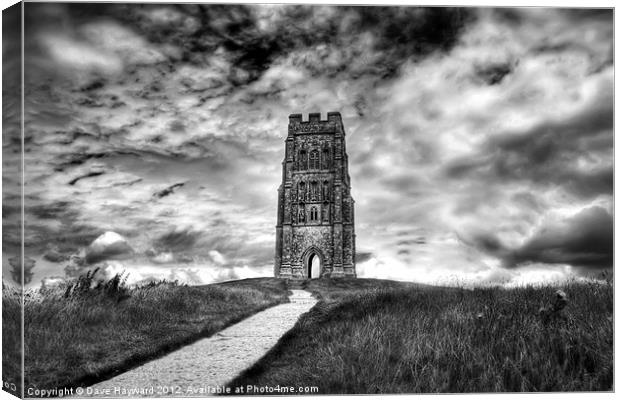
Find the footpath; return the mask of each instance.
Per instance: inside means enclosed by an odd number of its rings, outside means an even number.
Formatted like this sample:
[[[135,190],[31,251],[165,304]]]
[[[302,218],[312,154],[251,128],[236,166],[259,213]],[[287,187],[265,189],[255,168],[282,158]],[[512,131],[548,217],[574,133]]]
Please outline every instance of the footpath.
[[[184,397],[216,395],[226,389],[235,394],[235,388],[226,387],[226,383],[230,381],[263,357],[268,350],[272,348],[283,335],[294,326],[300,315],[310,310],[317,302],[310,293],[304,290],[293,289],[290,298],[290,303],[281,304],[258,313],[209,337],[198,341],[108,380],[89,387],[78,389],[77,397],[109,398],[146,397]]]

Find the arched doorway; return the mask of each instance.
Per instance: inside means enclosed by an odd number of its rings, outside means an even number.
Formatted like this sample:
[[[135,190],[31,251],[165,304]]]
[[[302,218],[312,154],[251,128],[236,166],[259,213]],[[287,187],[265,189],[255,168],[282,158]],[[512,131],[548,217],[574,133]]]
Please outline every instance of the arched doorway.
[[[322,251],[318,247],[314,246],[309,246],[303,253],[300,260],[302,265],[304,269],[305,279],[313,279],[320,278],[324,268],[325,264],[325,257]]]
[[[308,270],[308,278],[311,279],[319,278],[321,274],[321,267],[322,269],[321,261],[320,257],[315,253],[312,253],[308,259],[307,272]]]

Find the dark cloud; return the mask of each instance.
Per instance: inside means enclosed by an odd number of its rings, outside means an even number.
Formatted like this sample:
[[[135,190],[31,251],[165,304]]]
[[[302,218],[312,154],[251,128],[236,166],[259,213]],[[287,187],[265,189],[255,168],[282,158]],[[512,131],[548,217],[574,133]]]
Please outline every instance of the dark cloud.
[[[448,163],[442,168],[446,176],[455,179],[462,179],[469,176],[476,176],[489,182],[528,181],[542,185],[559,185],[569,192],[584,198],[590,198],[602,194],[611,194],[613,190],[613,168],[608,151],[613,146],[613,110],[610,102],[599,101],[591,104],[578,114],[566,119],[544,121],[524,131],[508,132],[490,139],[486,144],[486,148],[478,156],[458,158]],[[584,168],[577,168],[576,161],[583,157],[591,166]],[[602,164],[596,157],[602,157]]]
[[[526,131],[520,132],[508,132],[494,140],[490,145],[503,152],[519,154],[521,157],[530,159],[537,165],[546,163],[561,151],[573,151],[583,144],[579,139],[591,139],[601,134],[608,135],[613,126],[613,108],[608,101],[598,101],[591,104],[580,113],[569,118],[556,121],[546,121]],[[612,94],[607,88],[601,88],[606,90],[608,95]]]
[[[33,205],[28,207],[26,211],[33,214],[36,217],[42,219],[51,219],[58,220],[63,218],[76,216],[77,214],[72,208],[72,203],[68,201],[57,201],[57,202],[46,204]]]
[[[102,175],[106,172],[104,171],[92,171],[88,173],[74,178],[67,183],[70,185],[74,185],[79,181],[86,178]]]
[[[105,79],[98,78],[81,87],[79,90],[83,92],[87,92],[94,91],[101,89],[105,87],[106,81]]]
[[[521,246],[517,248],[510,248],[500,241],[497,236],[489,232],[476,234],[467,242],[484,252],[502,259],[504,268],[515,268],[528,266],[534,263],[571,265],[581,268],[581,272],[597,269],[611,268],[613,264],[613,217],[603,208],[595,206],[584,209],[574,216],[564,220],[545,224]]]
[[[107,244],[104,246],[96,246],[95,243],[86,248],[85,257],[86,264],[93,264],[108,260],[119,260],[127,258],[133,254],[133,249],[124,241],[118,241],[113,243]]]
[[[455,43],[461,30],[467,22],[471,22],[475,15],[465,8],[449,8],[443,7],[429,8],[407,7],[345,7],[345,9],[357,15],[353,23],[358,26],[360,31],[372,31],[378,39],[375,48],[384,49],[389,48],[401,59],[411,57],[412,54],[427,54],[438,49],[449,50]]]
[[[503,7],[505,8],[499,8],[493,9],[493,13],[498,18],[500,22],[507,23],[513,25],[520,25],[524,21],[525,17],[519,9],[515,8]]]
[[[18,252],[23,243],[29,254],[36,255],[44,254],[48,246],[57,247],[62,253],[73,252],[93,241],[101,232],[100,228],[85,224],[78,220],[81,214],[80,206],[68,198],[48,201],[43,197],[25,194],[24,199],[24,208],[26,224],[26,228],[23,232],[24,238],[22,243],[21,218],[21,196],[12,196],[4,191],[3,204],[3,251]]]
[[[2,72],[2,197],[2,250],[6,253],[21,254],[21,239],[22,171],[22,142],[21,118],[22,112],[21,91],[21,10],[22,2],[2,10],[2,57],[3,61]],[[7,266],[3,268],[4,272],[12,275]]]
[[[141,178],[136,178],[136,179],[125,182],[118,182],[114,183],[111,185],[112,187],[121,186],[130,186],[143,181],[143,179]]]
[[[17,205],[12,205],[6,204],[6,199],[7,201],[8,197],[7,195],[4,200],[5,200],[5,204],[2,205],[2,218],[4,219],[10,215],[15,215],[21,212],[21,206]]]
[[[59,155],[58,163],[55,167],[55,171],[62,171],[68,167],[79,166],[92,159],[99,159],[105,157],[108,153],[88,153],[86,154],[63,154]],[[75,132],[71,138],[67,137],[64,132],[58,132],[63,136],[61,143],[68,144],[73,143],[83,133]]]
[[[493,85],[501,83],[505,76],[509,74],[514,69],[511,65],[507,63],[500,64],[493,64],[482,66],[478,66],[476,69],[476,75],[489,85]]]
[[[22,262],[21,257],[12,257],[8,259],[10,265],[12,269],[10,271],[13,281],[21,285],[30,283],[34,274],[33,270],[37,261],[31,258],[26,256]]]
[[[101,229],[93,226],[73,222],[59,231],[55,230],[50,231],[45,235],[40,236],[46,240],[41,241],[41,245],[49,242],[54,243],[61,247],[73,248],[77,248],[85,246],[89,244],[101,234]]]
[[[455,44],[463,27],[474,19],[475,14],[466,8],[434,8],[365,6],[336,8],[298,5],[273,8],[269,26],[265,28],[255,7],[243,5],[193,5],[189,4],[169,5],[111,5],[92,7],[102,13],[98,14],[78,4],[71,4],[65,7],[76,24],[104,15],[134,28],[154,44],[172,46],[181,51],[168,61],[204,65],[204,55],[223,48],[233,67],[226,79],[234,86],[244,85],[256,80],[279,58],[299,49],[311,49],[321,45],[347,45],[350,38],[368,35],[374,39],[367,50],[381,52],[380,58],[366,60],[362,69],[355,73],[378,72],[384,76],[395,76],[400,64],[408,59],[424,56],[435,51],[447,51]],[[363,48],[351,49],[337,63],[316,62],[309,60],[300,61],[315,77],[322,74],[333,75],[347,70],[347,64],[366,56]],[[49,13],[49,8],[28,5],[33,19],[38,10]]]
[[[185,125],[182,121],[178,120],[175,120],[170,123],[169,127],[172,132],[185,132]]]
[[[66,248],[64,252],[57,246],[50,246],[47,250],[43,255],[43,258],[48,261],[57,263],[69,260],[70,256],[76,251],[74,250],[68,252]]]
[[[373,257],[373,253],[372,252],[368,252],[358,251],[357,253],[356,251],[355,259],[356,263],[362,263],[367,261]]]
[[[535,262],[553,264],[566,264],[589,268],[609,268],[613,266],[613,217],[604,209],[600,207],[590,207],[580,212],[573,217],[562,222],[543,227],[529,240],[521,247],[506,255],[505,260],[507,266],[512,267]]]
[[[172,230],[162,235],[153,241],[153,246],[156,250],[163,251],[181,252],[192,248],[198,241],[203,233],[186,229],[184,230]]]
[[[600,22],[604,24],[611,24],[613,19],[613,13],[610,8],[573,8],[571,9],[561,9],[558,11],[567,16],[572,20],[576,22],[593,21]]]
[[[398,246],[408,246],[415,245],[423,244],[427,243],[425,237],[421,236],[413,238],[401,240],[397,241],[396,244]]]
[[[507,250],[503,243],[493,234],[488,232],[479,232],[473,234],[470,240],[465,239],[464,242],[470,244],[486,253],[493,255],[497,257],[503,257]]]
[[[529,192],[518,192],[513,195],[510,199],[522,207],[532,211],[539,212],[543,211],[546,207],[544,200],[540,198]]]
[[[605,167],[592,167],[591,171],[575,169],[575,160],[581,156],[584,148],[604,143],[612,145],[613,110],[606,107],[602,108],[595,107],[572,119],[556,122],[544,123],[524,133],[504,136],[491,145],[495,148],[491,169],[499,179],[528,179],[541,183],[550,183],[563,185],[572,192],[584,197],[594,196],[602,193],[611,194],[613,187],[612,171],[611,164]],[[604,142],[591,142],[600,137]]]
[[[182,187],[186,183],[177,183],[172,185],[167,188],[160,191],[154,193],[153,196],[154,197],[159,199],[174,193],[175,189]]]
[[[14,116],[13,112],[19,109],[20,101],[20,69],[21,47],[20,43],[21,29],[21,4],[16,4],[7,8],[2,11],[2,42],[3,66],[2,70],[3,86],[3,117],[3,121],[7,121],[9,116]],[[11,112],[7,113],[10,109]]]

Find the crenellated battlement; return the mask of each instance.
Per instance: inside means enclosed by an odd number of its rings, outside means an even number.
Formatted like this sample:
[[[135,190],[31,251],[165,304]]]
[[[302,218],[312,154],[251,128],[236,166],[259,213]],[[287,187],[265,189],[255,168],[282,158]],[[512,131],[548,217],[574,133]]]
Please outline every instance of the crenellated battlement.
[[[303,120],[302,114],[298,113],[289,115],[289,131],[296,133],[307,133],[330,132],[335,132],[338,126],[342,127],[342,120],[340,112],[327,112],[327,119],[321,120],[321,113],[308,113],[308,120]]]
[[[342,120],[340,112],[327,112],[327,120],[321,120],[321,113],[308,113],[308,120],[304,121],[301,113],[289,114],[289,123],[300,123],[323,122],[341,122]]]

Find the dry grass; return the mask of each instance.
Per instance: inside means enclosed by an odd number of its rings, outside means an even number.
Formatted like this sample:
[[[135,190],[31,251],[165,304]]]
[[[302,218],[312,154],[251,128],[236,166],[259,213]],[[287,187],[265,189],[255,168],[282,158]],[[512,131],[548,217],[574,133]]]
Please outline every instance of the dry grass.
[[[86,285],[60,288],[27,297],[25,303],[25,386],[43,389],[84,386],[103,380],[194,341],[212,334],[244,318],[268,307],[288,301],[288,291],[284,281],[268,278],[201,286],[182,286],[166,282],[162,282],[128,290],[121,281],[92,286]],[[19,380],[20,355],[14,351],[19,345],[19,294],[3,290],[3,351],[5,355],[3,369],[3,380]]]
[[[472,290],[404,287],[400,284],[378,283],[379,289],[366,290],[371,280],[363,280],[358,289],[354,280],[346,282],[316,280],[305,283],[306,287],[325,299],[301,319],[295,327],[258,363],[232,382],[231,386],[266,385],[316,386],[324,394],[416,393],[579,391],[608,391],[613,389],[613,285],[607,284],[566,283],[560,286],[568,296],[569,304],[564,311],[547,320],[539,315],[538,310],[554,298],[556,287],[529,287],[510,289],[493,288]]]

